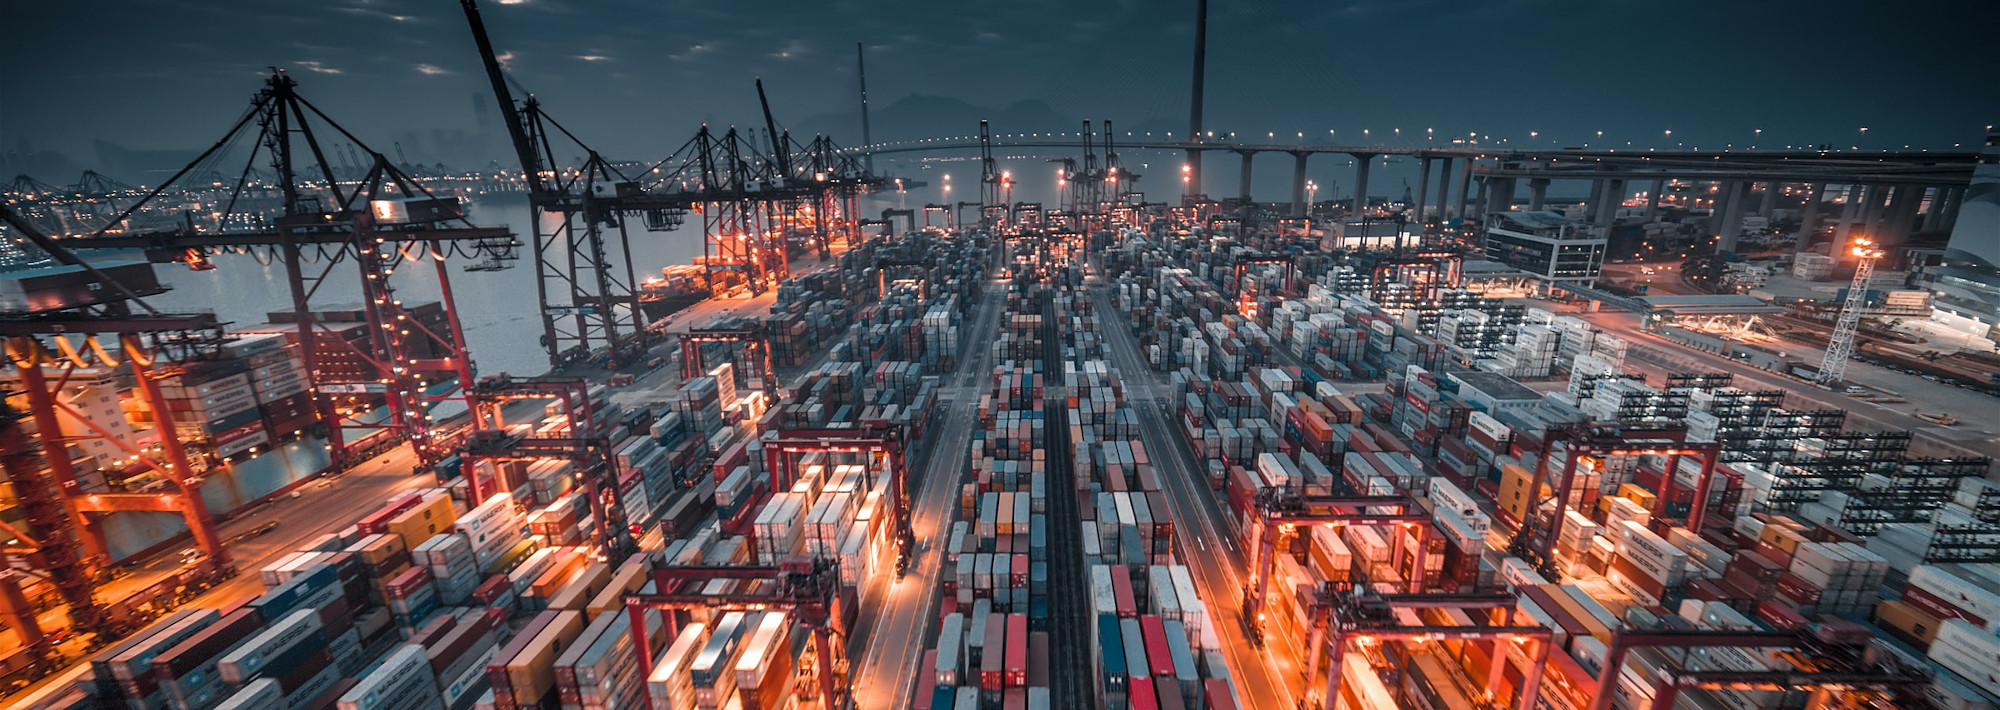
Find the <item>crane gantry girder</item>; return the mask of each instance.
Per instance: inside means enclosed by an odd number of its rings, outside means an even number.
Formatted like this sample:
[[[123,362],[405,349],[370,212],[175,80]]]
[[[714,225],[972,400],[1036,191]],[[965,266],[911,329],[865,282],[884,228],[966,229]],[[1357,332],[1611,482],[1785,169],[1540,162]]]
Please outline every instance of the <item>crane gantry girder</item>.
[[[779,386],[773,361],[768,335],[760,328],[701,328],[682,332],[679,337],[682,356],[682,377],[684,381],[703,376],[706,370],[701,346],[706,343],[727,342],[740,343],[746,351],[750,373],[761,380],[761,389],[774,397]]]
[[[1711,480],[1720,461],[1721,445],[1715,442],[1688,442],[1688,430],[1682,425],[1634,427],[1587,423],[1573,423],[1550,427],[1543,436],[1528,489],[1529,497],[1520,529],[1512,538],[1508,551],[1537,565],[1546,574],[1553,574],[1553,550],[1561,529],[1563,512],[1574,485],[1578,460],[1584,456],[1610,454],[1642,454],[1667,456],[1666,470],[1653,514],[1662,520],[1673,493],[1681,456],[1700,456],[1702,463],[1687,526],[1698,533],[1703,526]],[[1552,500],[1539,495],[1547,480],[1550,460],[1559,441],[1566,445],[1563,467]],[[1542,514],[1546,499],[1556,503],[1553,516]]]
[[[1510,594],[1380,594],[1347,590],[1332,592],[1321,591],[1314,595],[1310,635],[1306,647],[1309,660],[1305,678],[1308,684],[1319,674],[1320,644],[1324,641],[1329,651],[1328,673],[1321,708],[1333,710],[1342,679],[1342,662],[1349,639],[1364,638],[1376,641],[1483,640],[1495,642],[1485,687],[1488,697],[1496,697],[1507,653],[1498,645],[1502,642],[1534,642],[1534,648],[1527,654],[1530,660],[1517,701],[1520,710],[1535,708],[1541,673],[1553,646],[1553,630],[1542,626],[1515,626],[1513,619],[1518,600]],[[1362,603],[1389,609],[1480,609],[1504,613],[1498,625],[1408,625],[1386,619],[1357,619]]]
[[[18,426],[22,418],[10,409],[0,413],[0,457],[37,540],[30,561],[45,571],[68,607],[71,626],[78,631],[100,631],[108,621],[107,613],[94,599],[92,569],[108,563],[108,546],[91,513],[165,510],[182,513],[198,546],[229,574],[230,554],[223,546],[201,489],[202,477],[197,474],[170,417],[154,417],[164,463],[110,433],[54,396],[72,371],[87,364],[114,367],[130,362],[135,386],[154,413],[170,410],[157,380],[170,374],[170,365],[155,360],[161,349],[144,347],[140,335],[152,335],[157,345],[163,342],[220,342],[220,329],[214,314],[165,314],[146,304],[140,293],[80,257],[4,204],[0,204],[0,219],[57,262],[83,269],[111,292],[104,299],[66,310],[0,314],[0,340],[4,340],[6,361],[19,375],[37,432],[40,452],[67,451],[68,439],[56,414],[61,411],[156,471],[176,487],[174,491],[141,498],[103,498],[88,504],[77,494],[77,476],[69,455],[40,456],[48,471],[47,477],[27,462],[37,454]],[[27,625],[19,625],[22,641],[45,659],[48,649],[35,640],[43,636],[30,613]],[[99,334],[115,336],[122,347],[116,357],[95,338]],[[43,372],[48,364],[59,368],[61,375],[53,385]],[[0,589],[0,598],[10,601],[19,594],[17,589]],[[67,338],[81,335],[88,347],[77,348]],[[43,342],[45,337],[58,343],[53,354]],[[145,313],[131,314],[134,304]]]
[[[639,661],[639,678],[650,677],[653,663],[647,611],[662,611],[662,632],[669,640],[680,635],[675,611],[700,609],[712,612],[781,610],[793,613],[812,635],[818,689],[823,706],[841,707],[828,701],[846,696],[850,689],[833,686],[832,637],[840,633],[834,626],[833,608],[838,602],[837,562],[823,558],[792,558],[777,566],[739,566],[735,567],[655,565],[651,570],[656,594],[627,593],[624,600],[629,617],[628,627]],[[732,594],[713,595],[685,592],[691,583],[712,579],[769,580],[775,583],[768,594]],[[644,702],[652,703],[651,690],[646,688]]]
[[[1243,621],[1249,628],[1253,642],[1261,643],[1261,612],[1268,593],[1275,560],[1278,526],[1282,524],[1299,525],[1331,524],[1344,525],[1408,525],[1415,535],[1419,549],[1425,548],[1430,536],[1429,516],[1407,495],[1370,496],[1329,496],[1303,495],[1277,488],[1267,488],[1260,491],[1254,504],[1262,522],[1258,539],[1252,546],[1249,572],[1251,579],[1244,590]],[[1424,564],[1413,565],[1408,585],[1414,591],[1423,589]],[[1403,537],[1395,534],[1396,555],[1400,556]]]

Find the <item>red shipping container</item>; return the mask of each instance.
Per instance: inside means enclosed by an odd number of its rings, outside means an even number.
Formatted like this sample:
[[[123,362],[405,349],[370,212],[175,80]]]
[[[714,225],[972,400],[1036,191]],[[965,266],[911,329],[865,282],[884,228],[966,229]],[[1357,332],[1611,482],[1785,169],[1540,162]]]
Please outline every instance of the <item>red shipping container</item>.
[[[1148,658],[1150,674],[1155,677],[1174,677],[1175,669],[1161,618],[1156,615],[1149,615],[1140,616],[1140,624]]]
[[[1006,614],[1006,641],[1004,677],[1005,687],[1018,688],[1026,684],[1028,672],[1028,635],[1027,618],[1025,614]]]
[[[1139,676],[1130,676],[1127,684],[1128,688],[1128,700],[1131,710],[1158,710],[1157,698],[1154,685],[1150,678]]]

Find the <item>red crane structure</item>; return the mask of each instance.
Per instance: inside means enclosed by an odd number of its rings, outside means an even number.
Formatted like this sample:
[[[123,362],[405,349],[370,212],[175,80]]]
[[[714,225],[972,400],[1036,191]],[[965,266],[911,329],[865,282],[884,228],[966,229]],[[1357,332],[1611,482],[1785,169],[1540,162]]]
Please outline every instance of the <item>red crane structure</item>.
[[[745,376],[761,383],[761,388],[774,399],[779,385],[771,356],[771,349],[768,337],[761,327],[741,327],[737,328],[709,328],[691,329],[678,335],[682,354],[682,377],[684,381],[703,376],[707,372],[702,346],[709,343],[737,343],[741,348],[737,361],[738,367],[747,371]]]
[[[1309,662],[1306,679],[1309,684],[1319,673],[1318,643],[1325,641],[1330,657],[1322,707],[1329,710],[1335,707],[1342,678],[1342,663],[1348,642],[1362,640],[1372,643],[1392,641],[1481,640],[1495,642],[1485,688],[1486,698],[1497,698],[1503,667],[1509,655],[1501,643],[1533,643],[1526,656],[1532,660],[1517,698],[1518,710],[1530,710],[1536,706],[1541,673],[1553,648],[1553,633],[1547,626],[1513,624],[1517,600],[1510,594],[1427,594],[1387,595],[1343,592],[1316,594],[1311,637],[1306,646]],[[1499,625],[1407,625],[1396,620],[1395,609],[1447,609],[1480,610],[1502,614]]]
[[[80,632],[109,630],[111,615],[94,597],[95,572],[110,562],[107,544],[97,516],[119,511],[156,511],[181,513],[207,561],[206,569],[226,575],[233,572],[201,490],[204,468],[195,466],[170,416],[154,416],[153,450],[122,439],[56,397],[80,368],[114,369],[129,362],[136,386],[154,413],[171,411],[157,381],[173,375],[173,365],[162,361],[168,355],[186,359],[212,354],[224,339],[214,314],[166,314],[151,307],[142,297],[163,292],[148,263],[126,264],[105,270],[92,265],[2,203],[0,220],[53,259],[60,271],[83,275],[91,286],[58,300],[39,299],[27,308],[0,313],[0,333],[9,365],[18,374],[28,406],[27,416],[0,404],[0,463],[20,503],[28,530],[8,529],[21,543],[3,554],[24,554],[31,566],[43,570],[66,605],[71,629]],[[158,493],[82,492],[68,449],[77,438],[101,438],[168,480],[174,489]],[[10,568],[0,580],[0,612],[18,632],[32,664],[44,667],[52,661],[53,649]],[[66,436],[59,412],[92,430],[95,436]],[[33,421],[36,436],[31,440],[21,428],[24,421]],[[119,348],[107,348],[101,338],[111,338]]]
[[[835,637],[846,633],[838,624],[838,575],[835,561],[823,558],[792,558],[775,567],[654,565],[652,572],[656,593],[625,595],[634,649],[638,649],[639,679],[650,677],[653,663],[646,613],[651,610],[661,612],[663,633],[668,640],[680,635],[676,611],[701,609],[712,613],[782,610],[795,614],[799,623],[810,631],[818,681],[818,697],[824,700],[822,707],[836,708],[851,707],[850,688],[836,686],[833,680]],[[697,593],[700,583],[718,579],[739,580],[753,588],[717,595]],[[647,688],[645,703],[653,703]]]
[[[1249,563],[1250,581],[1246,584],[1242,619],[1254,643],[1262,644],[1262,606],[1268,595],[1274,565],[1278,528],[1282,525],[1386,525],[1412,529],[1417,537],[1419,550],[1424,549],[1429,541],[1431,516],[1405,495],[1369,496],[1317,496],[1303,495],[1277,488],[1267,488],[1259,492],[1255,503],[1262,519]],[[1414,592],[1423,590],[1424,571],[1420,555],[1408,581],[1409,589]],[[1402,535],[1394,535],[1397,546],[1391,558],[1401,558]]]
[[[502,266],[516,258],[517,243],[509,229],[473,227],[454,198],[438,196],[339,125],[301,95],[293,78],[277,71],[253,99],[249,110],[219,141],[182,170],[91,233],[60,240],[74,249],[140,249],[150,261],[210,268],[208,256],[243,252],[283,266],[292,296],[291,318],[335,467],[347,466],[362,452],[404,439],[414,442],[420,464],[427,465],[449,455],[450,444],[432,439],[428,408],[472,379],[473,365],[457,315],[446,260],[456,255]],[[225,149],[247,142],[246,168],[232,183],[222,204],[198,207],[155,203],[232,151]],[[321,318],[314,304],[341,298],[328,293],[341,267],[357,269],[363,337],[352,339]],[[442,297],[443,327],[427,326],[397,296],[395,272],[429,266]],[[325,155],[315,122],[357,145],[373,162],[359,179],[339,179]],[[135,216],[164,217],[178,225],[170,230],[147,230],[135,225]],[[268,160],[276,185],[261,184],[251,168],[261,158]],[[379,420],[365,416],[379,405],[387,411]],[[355,436],[383,437],[364,447]],[[331,367],[336,360],[349,360],[349,367]]]
[[[771,491],[791,490],[792,455],[814,452],[837,453],[866,453],[881,457],[881,462],[891,479],[889,484],[898,548],[897,572],[899,577],[906,572],[914,542],[911,517],[909,482],[906,469],[905,452],[908,446],[906,430],[880,421],[862,421],[860,429],[780,430],[763,442]]]
[[[1398,306],[1435,303],[1446,289],[1456,288],[1462,284],[1462,255],[1455,251],[1442,249],[1423,249],[1405,253],[1399,248],[1396,253],[1378,257],[1372,266],[1369,298],[1385,306]],[[1400,294],[1390,289],[1391,285],[1402,285],[1409,289]]]
[[[604,551],[608,559],[617,559],[638,547],[624,521],[624,509],[618,488],[614,444],[609,437],[609,424],[588,395],[591,384],[581,377],[544,376],[518,379],[504,374],[482,378],[467,389],[474,408],[474,424],[460,448],[471,504],[478,505],[487,495],[477,463],[559,459],[573,461],[580,486],[586,491],[594,524],[593,543]],[[503,426],[502,409],[506,403],[523,400],[555,400],[568,423],[567,432],[557,437],[513,434]]]
[[[1548,428],[1535,461],[1523,524],[1510,543],[1508,552],[1535,565],[1545,574],[1554,575],[1554,547],[1562,526],[1563,512],[1574,486],[1579,458],[1586,456],[1624,454],[1663,455],[1669,457],[1655,516],[1663,514],[1671,498],[1680,457],[1697,455],[1703,461],[1687,523],[1690,529],[1699,531],[1704,521],[1711,481],[1720,458],[1720,444],[1712,442],[1688,442],[1686,429],[1676,424],[1646,428],[1599,424],[1575,423]],[[1551,459],[1558,441],[1565,444],[1564,460],[1551,499],[1539,495],[1549,479]],[[1543,510],[1551,501],[1554,505],[1550,511]],[[1594,499],[1583,501],[1586,506],[1594,504]]]
[[[296,92],[296,81],[279,71],[271,76],[223,138],[162,184],[137,196],[90,232],[55,236],[9,206],[0,206],[0,218],[56,263],[93,283],[90,297],[0,314],[0,337],[22,385],[37,436],[31,441],[19,431],[0,437],[0,450],[29,519],[27,561],[45,571],[69,607],[74,630],[106,629],[115,616],[92,598],[92,573],[110,560],[98,516],[129,510],[181,513],[197,546],[208,556],[195,570],[226,575],[234,572],[201,492],[203,476],[216,462],[215,451],[176,432],[172,417],[156,417],[150,443],[126,441],[54,396],[79,369],[132,366],[136,392],[153,412],[172,411],[159,382],[218,354],[227,337],[214,313],[162,314],[142,299],[166,290],[152,273],[152,263],[177,263],[208,270],[212,254],[238,253],[281,264],[288,276],[299,346],[335,468],[356,460],[352,430],[384,431],[375,443],[414,440],[421,463],[442,459],[448,447],[430,438],[427,411],[440,384],[468,381],[472,366],[455,316],[445,259],[470,255],[504,264],[516,246],[509,230],[475,227],[464,221],[455,199],[437,197],[374,150],[361,149],[375,160],[364,175],[338,178],[325,160],[317,123],[358,145],[359,141]],[[70,457],[36,452],[64,451],[69,441],[57,416],[63,411],[93,438],[105,441],[171,484],[166,492],[81,492]],[[448,326],[438,332],[415,320],[397,298],[392,277],[397,268],[427,260],[435,267]],[[334,333],[318,319],[314,297],[336,279],[337,267],[358,268],[364,337],[353,339]],[[144,260],[98,268],[77,254],[99,250],[138,251]],[[231,181],[213,168],[223,159],[244,160],[244,169]],[[336,349],[351,365],[343,369],[325,366]],[[380,421],[363,421],[364,409],[386,408]],[[275,179],[250,167],[267,159]],[[294,154],[311,154],[313,162],[295,166]],[[35,472],[34,459],[45,462],[47,474]],[[189,203],[188,194],[219,196]]]
[[[1288,256],[1266,254],[1238,258],[1233,273],[1231,292],[1240,299],[1243,297],[1242,284],[1245,273],[1252,267],[1261,266],[1281,266],[1284,280],[1282,287],[1283,293],[1290,294],[1294,284],[1297,269],[1294,259]]]

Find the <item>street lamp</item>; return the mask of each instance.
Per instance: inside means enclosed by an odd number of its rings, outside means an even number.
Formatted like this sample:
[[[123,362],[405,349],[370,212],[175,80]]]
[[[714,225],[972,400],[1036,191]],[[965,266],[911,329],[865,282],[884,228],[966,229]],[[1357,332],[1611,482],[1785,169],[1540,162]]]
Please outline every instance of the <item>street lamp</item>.
[[[1318,186],[1316,181],[1308,180],[1306,184],[1306,188],[1309,194],[1308,205],[1308,214],[1310,211],[1310,206],[1316,203],[1316,193]]]
[[[1183,183],[1183,189],[1182,196],[1184,200],[1188,196],[1190,188],[1192,168],[1190,164],[1183,164],[1181,167],[1181,179]]]

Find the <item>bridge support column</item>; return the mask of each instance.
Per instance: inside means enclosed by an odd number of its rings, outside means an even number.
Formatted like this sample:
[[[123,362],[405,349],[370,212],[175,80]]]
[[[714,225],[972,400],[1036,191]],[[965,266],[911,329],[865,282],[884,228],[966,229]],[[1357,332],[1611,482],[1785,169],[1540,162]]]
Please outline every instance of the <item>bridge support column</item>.
[[[1944,208],[1942,229],[1949,231],[1955,227],[1955,223],[1961,209],[1966,186],[1951,186],[1946,192],[1946,196],[1944,200]]]
[[[1942,222],[1942,208],[1947,189],[1941,186],[1928,187],[1926,203],[1923,208],[1920,229],[1925,232],[1937,232]]]
[[[1437,210],[1440,218],[1440,223],[1452,214],[1452,210],[1448,209],[1450,205],[1450,183],[1453,175],[1452,158],[1439,158],[1440,175],[1438,182]]]
[[[1930,190],[1928,204],[1924,210],[1920,229],[1925,232],[1936,232],[1949,230],[1951,226],[1945,219],[1946,215],[1946,207],[1951,188],[1943,186],[1932,186]]]
[[[1648,193],[1648,202],[1645,214],[1645,220],[1650,223],[1657,219],[1662,194],[1666,186],[1665,179],[1655,179]]]
[[[1489,184],[1492,178],[1482,177],[1478,179],[1477,196],[1473,204],[1474,213],[1470,216],[1482,219],[1489,210]]]
[[[1724,183],[1719,232],[1720,237],[1716,246],[1717,252],[1735,252],[1740,238],[1750,183],[1743,180],[1732,180]]]
[[[1239,193],[1241,200],[1247,203],[1253,199],[1251,195],[1253,160],[1254,153],[1249,151],[1238,151],[1241,161]]]
[[[1490,188],[1488,195],[1492,198],[1485,208],[1485,213],[1511,211],[1514,200],[1516,183],[1514,178],[1504,178],[1490,178],[1488,181]]]
[[[1291,153],[1295,159],[1290,213],[1291,217],[1303,217],[1308,214],[1307,197],[1307,179],[1308,153],[1301,151]]]
[[[1917,227],[1918,210],[1921,205],[1924,187],[1920,185],[1901,185],[1894,188],[1883,230],[1885,244],[1906,244]]]
[[[1352,208],[1352,213],[1359,214],[1366,210],[1368,205],[1368,183],[1372,160],[1376,156],[1371,154],[1350,154],[1357,160],[1355,191],[1355,196]]]
[[[1776,181],[1765,181],[1764,190],[1758,209],[1758,216],[1768,219],[1772,216],[1775,209],[1778,197],[1783,188],[1783,183]]]
[[[1432,163],[1432,158],[1420,158],[1420,172],[1413,210],[1414,218],[1419,235],[1424,234],[1425,215],[1424,215],[1428,194]]]
[[[1847,185],[1844,192],[1844,205],[1839,224],[1836,228],[1828,253],[1836,258],[1845,251],[1852,238],[1862,230],[1863,217],[1866,212],[1866,186],[1858,185]]]
[[[1466,157],[1463,171],[1459,174],[1458,190],[1459,194],[1456,214],[1460,217],[1466,217],[1471,216],[1468,210],[1472,177],[1472,170],[1475,164],[1471,157]]]
[[[1539,211],[1543,209],[1550,180],[1546,178],[1531,178],[1529,182],[1530,194],[1529,211]]]
[[[1591,222],[1596,226],[1600,226],[1609,229],[1615,221],[1618,207],[1622,203],[1626,184],[1624,180],[1616,179],[1600,180],[1601,193],[1590,207],[1594,216]]]
[[[1808,250],[1819,233],[1821,211],[1826,189],[1824,182],[1807,185],[1807,196],[1801,210],[1801,223],[1796,238],[1795,253],[1803,253]]]
[[[1881,244],[1885,224],[1886,204],[1891,188],[1885,185],[1872,185],[1867,187],[1864,193],[1864,202],[1859,230],[1862,235]]]

